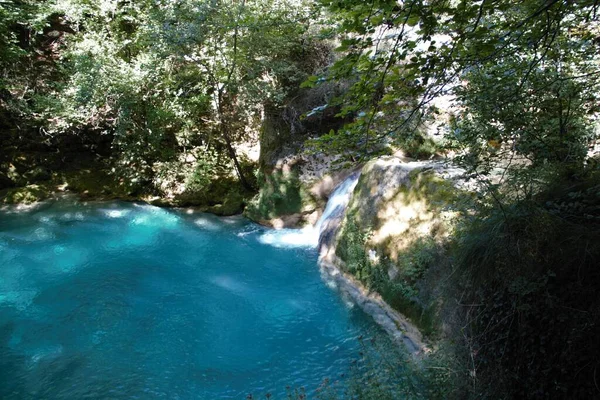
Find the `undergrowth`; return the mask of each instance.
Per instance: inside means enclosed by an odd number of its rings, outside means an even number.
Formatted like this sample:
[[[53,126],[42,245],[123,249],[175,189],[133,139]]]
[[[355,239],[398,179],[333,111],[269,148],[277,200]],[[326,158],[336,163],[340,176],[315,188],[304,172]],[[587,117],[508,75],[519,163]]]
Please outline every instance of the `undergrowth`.
[[[371,233],[363,231],[353,217],[349,215],[344,226],[344,230],[337,248],[338,254],[344,261],[347,270],[370,290],[378,292],[388,304],[408,318],[427,336],[435,335],[437,330],[436,313],[434,305],[428,304],[419,299],[419,292],[418,283],[424,274],[438,259],[440,255],[439,244],[431,239],[424,238],[416,240],[412,246],[402,252],[398,260],[393,262],[388,258],[379,259],[369,255],[365,245]],[[397,275],[391,278],[389,270],[397,267]]]
[[[515,193],[510,185],[499,188],[492,197],[482,196],[477,206],[460,213],[458,224],[443,244],[427,235],[416,239],[392,262],[380,248],[372,253],[367,245],[370,235],[356,220],[356,215],[347,214],[337,251],[348,270],[368,288],[381,294],[385,301],[408,318],[439,347],[433,352],[434,373],[424,378],[431,390],[442,393],[441,398],[514,399],[588,399],[600,397],[600,300],[597,294],[600,280],[600,171],[590,169],[575,175],[554,176],[550,183],[540,184],[526,196]]]
[[[497,205],[463,221],[457,234],[454,249],[457,270],[454,285],[462,290],[460,303],[464,317],[463,332],[466,364],[470,371],[472,393],[476,398],[571,399],[596,398],[600,396],[600,341],[600,299],[597,294],[600,281],[600,181],[598,173],[557,183],[528,199]]]

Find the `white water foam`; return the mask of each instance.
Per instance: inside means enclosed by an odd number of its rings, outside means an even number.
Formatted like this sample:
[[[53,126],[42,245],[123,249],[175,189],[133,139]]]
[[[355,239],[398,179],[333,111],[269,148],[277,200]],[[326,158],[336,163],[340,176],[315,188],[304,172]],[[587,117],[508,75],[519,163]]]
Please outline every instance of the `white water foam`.
[[[353,173],[347,178],[332,192],[322,216],[314,226],[310,226],[300,229],[290,229],[270,230],[259,237],[259,241],[264,244],[271,245],[275,247],[288,248],[317,247],[323,226],[327,220],[333,216],[339,215],[340,210],[345,209],[349,202],[353,191],[358,181],[360,173]]]

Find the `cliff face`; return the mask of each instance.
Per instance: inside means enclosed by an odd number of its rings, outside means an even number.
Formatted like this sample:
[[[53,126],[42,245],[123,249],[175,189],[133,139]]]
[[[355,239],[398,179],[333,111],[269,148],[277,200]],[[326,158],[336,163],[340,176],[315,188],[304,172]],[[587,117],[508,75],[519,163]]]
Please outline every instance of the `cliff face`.
[[[454,208],[470,196],[456,186],[462,171],[436,162],[404,162],[392,156],[371,161],[362,168],[362,173],[347,210],[334,240],[323,244],[321,251],[322,257],[337,261],[343,271],[357,279],[370,291],[380,294],[387,304],[407,317],[426,335],[434,335],[442,329],[445,322],[440,314],[446,312],[440,292],[444,277],[451,273],[446,250],[447,240],[453,228]]]

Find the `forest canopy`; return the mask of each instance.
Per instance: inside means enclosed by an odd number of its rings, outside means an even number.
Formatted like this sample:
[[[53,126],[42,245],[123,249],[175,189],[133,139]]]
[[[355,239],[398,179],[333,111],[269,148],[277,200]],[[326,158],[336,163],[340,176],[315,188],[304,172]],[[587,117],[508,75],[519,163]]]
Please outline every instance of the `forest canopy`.
[[[273,1],[160,1],[6,0],[0,3],[2,18],[0,36],[2,55],[2,120],[4,136],[36,130],[43,136],[36,141],[52,142],[69,135],[87,136],[110,144],[112,161],[118,176],[132,182],[158,183],[161,174],[168,174],[181,159],[192,157],[213,170],[222,164],[221,157],[232,163],[238,178],[247,190],[253,186],[244,173],[236,148],[243,143],[255,142],[266,110],[285,107],[298,92],[300,85],[332,91],[326,102],[298,111],[306,116],[332,109],[344,126],[328,131],[314,132],[320,137],[310,143],[316,151],[334,152],[352,160],[367,159],[399,146],[418,158],[439,150],[457,153],[459,162],[477,172],[489,172],[497,160],[511,157],[538,166],[549,162],[581,166],[595,137],[598,29],[595,1],[532,1],[515,4],[509,1]],[[441,139],[432,144],[426,130],[439,117],[441,103],[445,119]],[[332,92],[336,84],[345,89]]]

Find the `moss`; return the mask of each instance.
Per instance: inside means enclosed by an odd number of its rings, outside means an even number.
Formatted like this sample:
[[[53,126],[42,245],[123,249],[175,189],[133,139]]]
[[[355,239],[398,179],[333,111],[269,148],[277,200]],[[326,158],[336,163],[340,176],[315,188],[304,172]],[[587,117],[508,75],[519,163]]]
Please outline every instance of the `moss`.
[[[80,194],[82,197],[94,199],[111,199],[116,198],[128,200],[129,199],[134,199],[130,194],[129,188],[124,184],[117,181],[108,171],[99,168],[97,169],[86,169],[56,173],[51,176],[49,181],[17,188],[9,189],[2,195],[4,204],[30,203],[47,199],[53,192],[68,190]]]
[[[345,264],[348,272],[352,274],[370,289],[378,292],[389,305],[410,319],[426,336],[436,336],[440,330],[438,319],[439,305],[437,294],[437,271],[448,267],[448,257],[445,246],[451,227],[446,212],[471,199],[469,195],[459,190],[450,182],[440,177],[431,169],[419,168],[408,172],[397,164],[377,164],[373,162],[365,166],[337,239],[336,253]]]
[[[214,214],[223,216],[227,216],[239,214],[243,211],[244,207],[245,201],[243,194],[235,190],[231,190],[226,194],[224,199],[222,203],[214,205],[208,208],[207,211]]]
[[[123,181],[119,181],[106,169],[99,168],[97,169],[85,169],[55,173],[49,182],[17,188],[6,189],[0,192],[0,202],[6,204],[31,203],[47,199],[53,192],[66,190],[74,192],[87,199],[117,199],[129,201],[141,200],[157,206],[166,207],[180,206],[185,207],[189,206],[200,207],[205,211],[224,216],[238,214],[242,212],[246,203],[253,194],[246,192],[234,178],[229,177],[214,179],[209,184],[197,191],[187,191],[174,198],[168,198],[144,195],[149,190],[140,190]]]
[[[395,263],[389,260],[383,261],[392,264],[386,269],[393,268],[398,272],[394,278],[385,281],[380,293],[386,302],[391,306],[413,321],[424,335],[431,337],[436,336],[439,332],[439,324],[437,304],[437,298],[430,293],[425,286],[429,285],[435,281],[426,276],[429,271],[445,263],[443,250],[439,243],[430,237],[420,237],[411,246],[400,253],[399,258]]]
[[[248,218],[258,221],[263,220],[267,220],[293,214],[314,211],[318,206],[318,202],[300,180],[298,172],[294,169],[288,172],[280,170],[276,170],[269,174],[261,174],[258,181],[260,186],[259,192],[249,203],[245,213]]]
[[[402,146],[408,157],[413,158],[419,160],[432,159],[438,154],[440,150],[440,146],[434,141],[430,138],[424,137],[419,135],[413,139],[408,141]]]
[[[173,207],[178,205],[171,199],[162,198],[158,197],[160,198],[150,198],[146,200],[148,203],[154,206],[161,207]]]
[[[385,256],[387,249],[383,246],[373,249],[375,254],[381,255],[379,260],[373,260],[369,255],[368,245],[369,231],[364,229],[356,222],[355,214],[346,217],[338,239],[337,254],[344,262],[345,269],[354,276],[370,290],[376,291],[393,308],[411,320],[425,336],[434,336],[438,332],[437,311],[434,303],[430,301],[426,303],[419,299],[419,290],[418,285],[426,270],[436,262],[439,256],[439,247],[434,241],[425,239],[419,240],[410,248],[403,251],[400,260],[393,262]],[[397,271],[395,277],[390,277],[390,269]]]
[[[399,188],[399,193],[405,193],[406,205],[415,200],[423,200],[427,202],[428,206],[431,210],[440,211],[449,207],[454,207],[471,198],[467,194],[455,187],[451,182],[440,177],[431,169],[425,168],[419,168],[412,170],[409,174],[409,178],[410,184]]]
[[[23,187],[8,189],[0,192],[0,199],[3,204],[29,204],[47,199],[52,194],[52,189],[47,185],[38,185],[34,184]]]
[[[293,142],[289,126],[283,121],[275,116],[271,112],[267,112],[260,132],[260,154],[259,161],[261,168],[267,168],[275,162],[284,147],[291,142]]]
[[[424,306],[412,298],[408,298],[404,293],[405,289],[399,284],[389,283],[382,288],[380,294],[386,303],[406,317],[416,326],[423,335],[430,338],[437,336],[439,333],[439,322],[437,318],[438,313],[435,304],[431,304]]]
[[[241,213],[249,199],[254,194],[245,190],[241,185],[238,180],[230,176],[221,176],[212,179],[202,185],[193,185],[189,187],[182,193],[174,197],[171,203],[181,207],[200,207],[211,213],[218,215],[233,215]]]
[[[132,196],[132,188],[124,182],[116,180],[107,170],[99,168],[100,169],[83,169],[75,171],[62,172],[53,176],[52,181],[55,186],[60,186],[64,189],[78,193],[84,197],[93,198],[114,198],[127,199]]]

